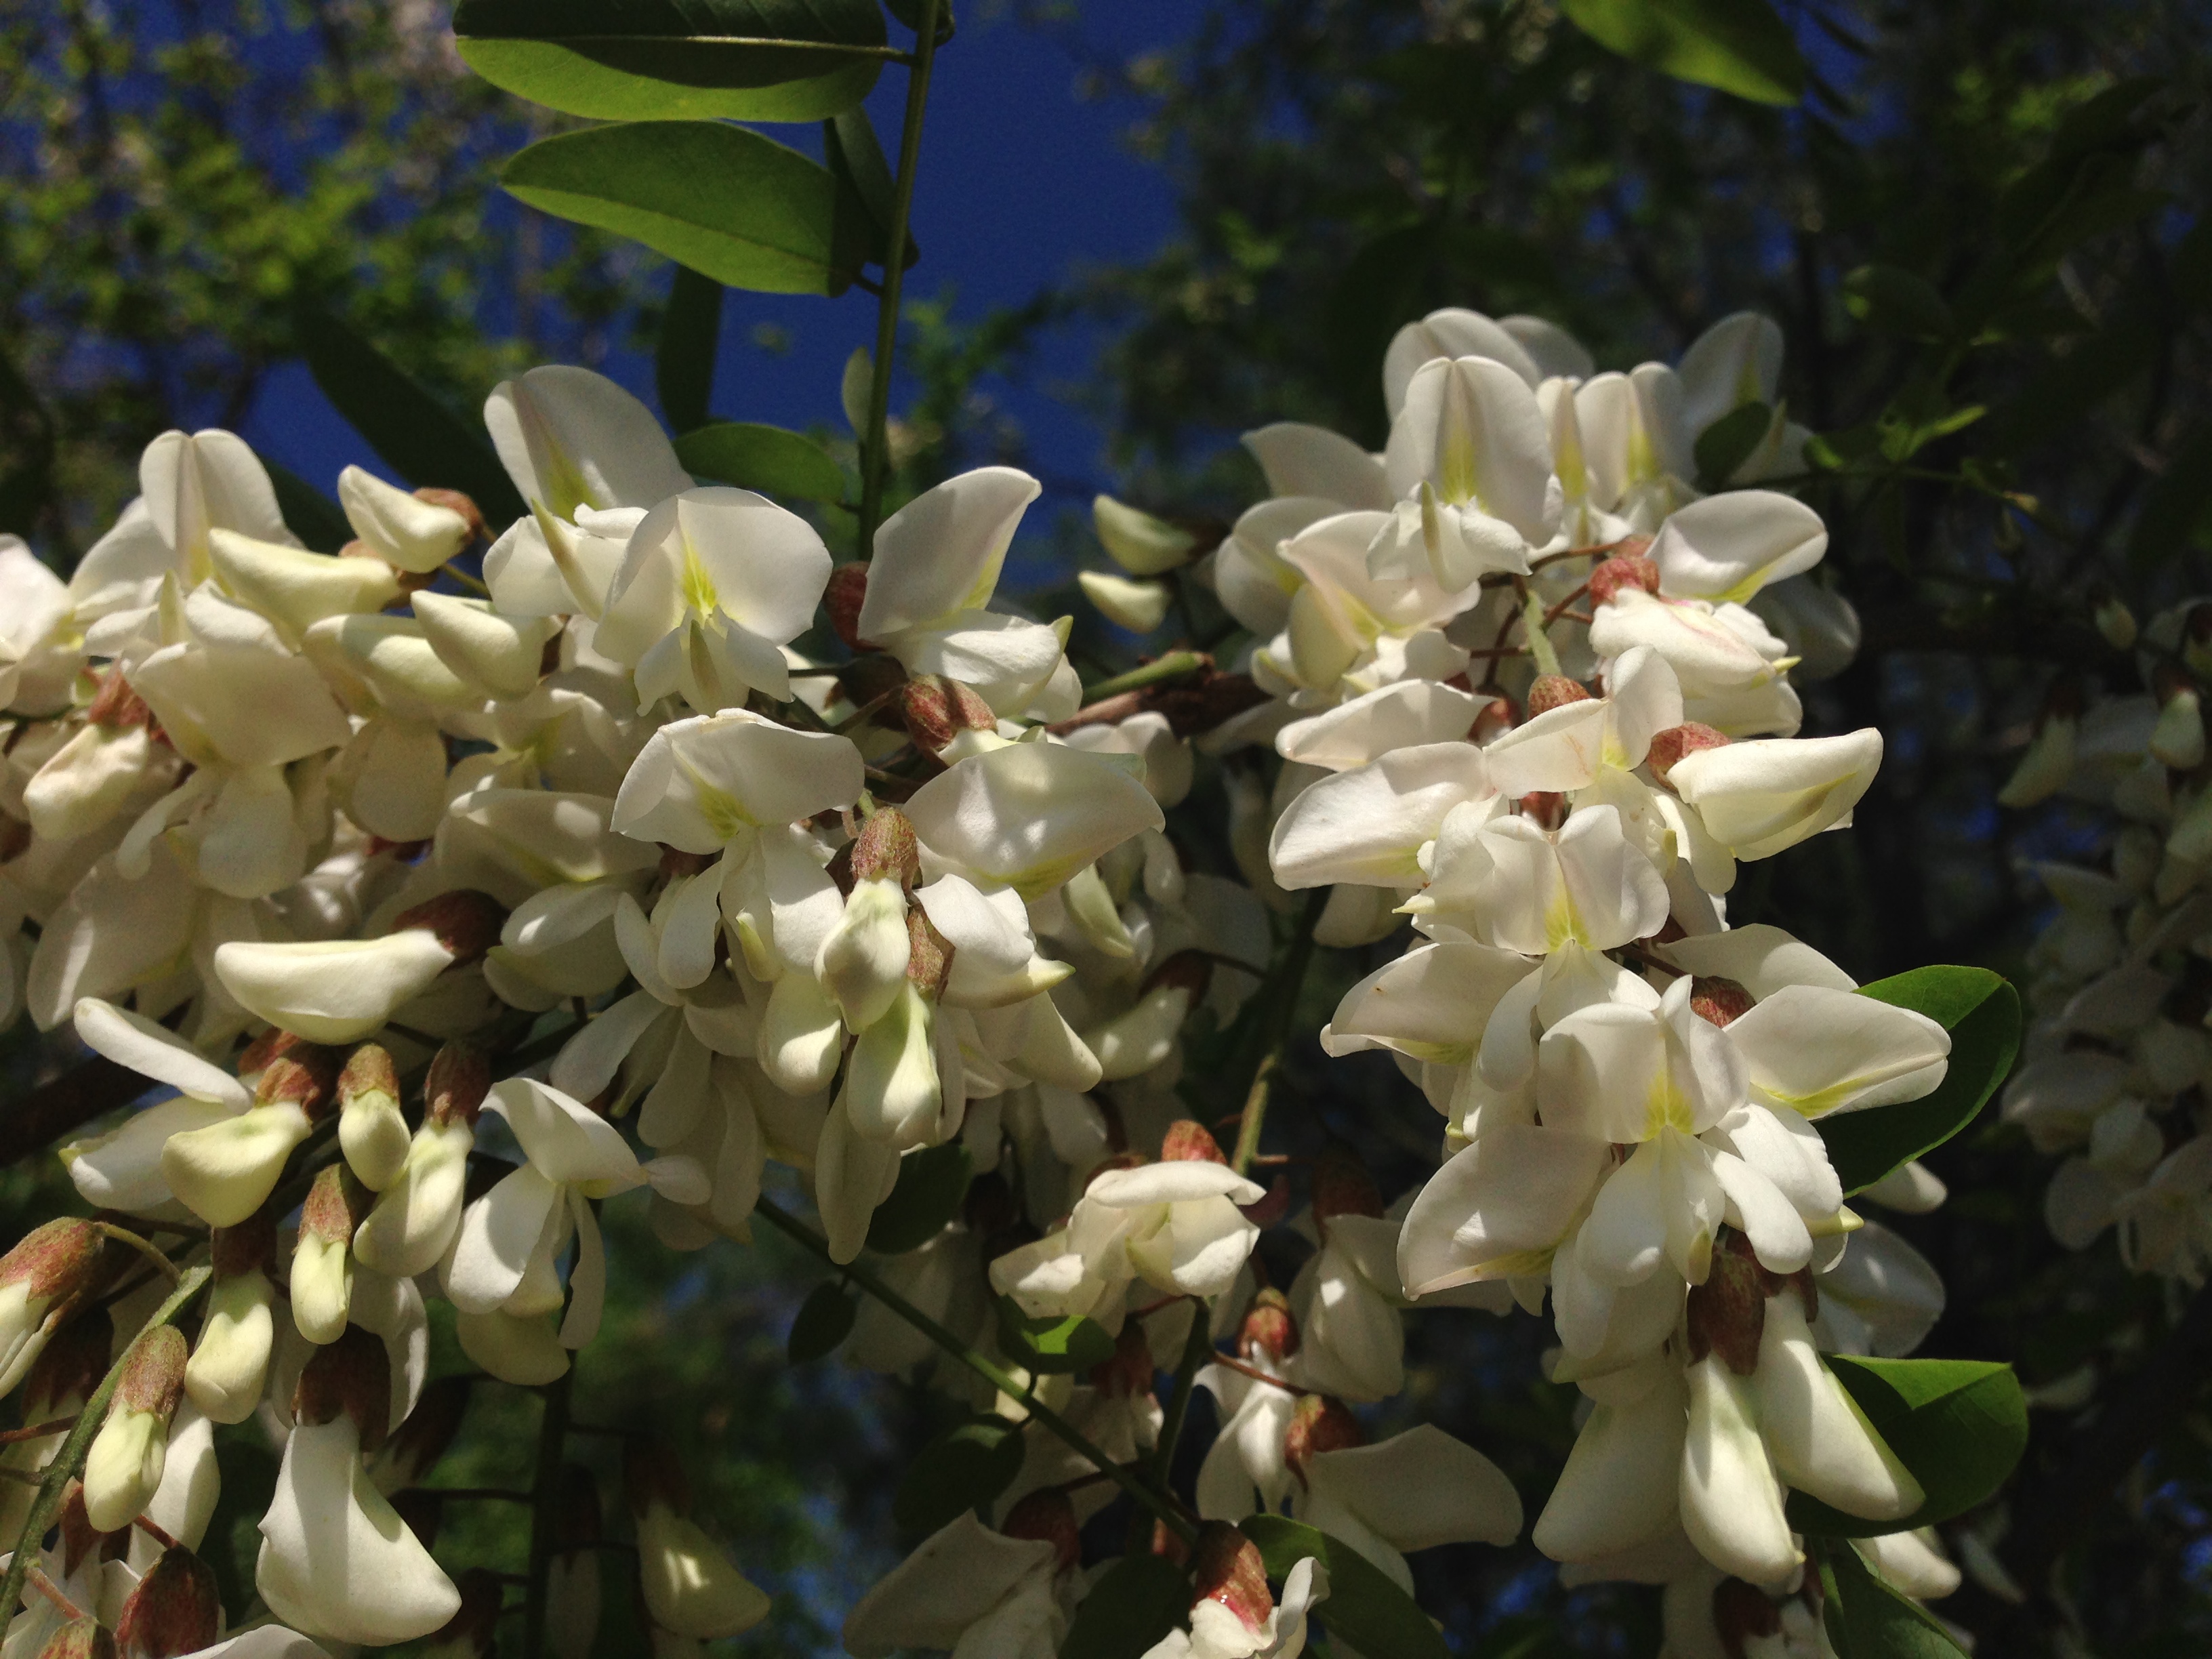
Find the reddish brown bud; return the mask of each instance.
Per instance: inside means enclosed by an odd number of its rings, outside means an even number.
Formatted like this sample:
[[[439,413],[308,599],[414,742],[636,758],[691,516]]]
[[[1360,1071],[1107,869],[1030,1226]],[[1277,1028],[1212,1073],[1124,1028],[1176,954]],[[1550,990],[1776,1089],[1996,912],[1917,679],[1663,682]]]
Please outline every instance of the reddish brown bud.
[[[839,688],[843,698],[856,709],[872,703],[904,684],[908,676],[903,665],[887,653],[868,651],[836,669]],[[896,715],[885,709],[878,708],[873,723],[888,729],[896,726]]]
[[[146,1413],[167,1421],[174,1413],[182,1392],[185,1369],[189,1355],[188,1345],[180,1330],[165,1324],[143,1332],[123,1359],[109,1413],[127,1411]]]
[[[1667,781],[1674,766],[1691,754],[1726,745],[1731,739],[1713,727],[1698,722],[1688,722],[1661,731],[1651,738],[1646,761],[1654,776],[1662,783]]]
[[[260,1071],[255,1085],[256,1105],[292,1104],[299,1107],[310,1120],[320,1120],[334,1105],[341,1059],[337,1050],[304,1042],[270,1060]]]
[[[1634,588],[1655,595],[1659,592],[1660,573],[1656,562],[1646,554],[1651,541],[1647,538],[1629,538],[1620,544],[1620,551],[1596,564],[1589,580],[1589,594],[1594,605],[1612,602],[1625,589]]]
[[[479,1657],[490,1655],[494,1648],[505,1593],[500,1577],[490,1570],[476,1566],[462,1571],[453,1582],[460,1597],[460,1607],[451,1620],[427,1639],[426,1650],[447,1655],[465,1650]]]
[[[86,714],[89,723],[112,731],[131,728],[149,728],[155,724],[151,710],[127,681],[120,669],[112,669],[101,680]]]
[[[905,914],[908,939],[908,979],[920,993],[933,999],[941,996],[951,971],[955,951],[919,904],[911,904]]]
[[[1054,1547],[1056,1571],[1064,1571],[1075,1565],[1080,1556],[1079,1528],[1070,1496],[1057,1487],[1045,1487],[1029,1493],[1012,1505],[1000,1530],[1011,1538],[1044,1541]]]
[[[965,730],[994,730],[998,720],[988,703],[966,684],[942,676],[932,675],[915,678],[898,689],[892,703],[908,734],[917,746],[934,755]]]
[[[623,1473],[626,1500],[633,1515],[641,1516],[655,1504],[663,1504],[680,1517],[689,1514],[693,1504],[689,1483],[682,1465],[671,1449],[658,1438],[635,1437],[624,1441]]]
[[[1692,979],[1690,1007],[1694,1013],[1716,1026],[1725,1027],[1754,1006],[1754,999],[1741,983],[1726,977],[1700,975]]]
[[[1343,1142],[1332,1142],[1316,1158],[1312,1175],[1312,1207],[1316,1224],[1326,1238],[1329,1222],[1336,1216],[1346,1214],[1377,1218],[1383,1215],[1384,1208],[1377,1184],[1356,1151]]]
[[[1558,792],[1532,792],[1520,798],[1518,804],[1520,813],[1547,831],[1558,830],[1564,823],[1567,815],[1567,804],[1564,794]]]
[[[25,1419],[35,1423],[76,1412],[90,1397],[109,1369],[112,1339],[112,1321],[96,1311],[84,1317],[70,1319],[58,1329],[27,1371],[24,1385]]]
[[[1140,996],[1163,986],[1189,990],[1194,1002],[1204,997],[1210,985],[1214,963],[1209,955],[1195,948],[1176,952],[1159,963],[1146,976],[1140,988]]]
[[[1690,1358],[1694,1364],[1716,1352],[1735,1375],[1748,1376],[1755,1371],[1763,1330],[1765,1300],[1783,1281],[1759,1266],[1746,1238],[1730,1230],[1717,1242],[1705,1282],[1690,1287],[1686,1310]]]
[[[356,1048],[347,1059],[338,1078],[337,1086],[338,1101],[342,1108],[373,1095],[381,1095],[397,1103],[401,1093],[395,1064],[389,1052],[380,1045],[370,1042]]]
[[[472,1392],[471,1378],[462,1375],[436,1379],[426,1386],[411,1413],[392,1434],[386,1449],[386,1461],[401,1477],[400,1485],[414,1485],[428,1475],[456,1437]]]
[[[1765,1592],[1741,1579],[1729,1577],[1715,1586],[1711,1599],[1712,1619],[1723,1653],[1732,1659],[1743,1659],[1753,1639],[1778,1636],[1782,1628],[1781,1608]]]
[[[171,1659],[211,1647],[220,1637],[222,1613],[218,1586],[213,1570],[187,1548],[167,1548],[126,1599],[117,1621],[115,1637],[120,1659]]]
[[[58,1218],[33,1229],[0,1260],[0,1285],[24,1284],[29,1297],[51,1303],[71,1297],[92,1281],[105,1250],[106,1240],[93,1223],[81,1218]]]
[[[1271,1286],[1257,1291],[1245,1315],[1239,1330],[1237,1346],[1239,1356],[1248,1360],[1267,1359],[1279,1363],[1298,1351],[1301,1333],[1285,1295]]]
[[[858,631],[860,616],[866,597],[869,570],[867,564],[855,562],[841,564],[832,570],[824,591],[823,602],[836,635],[850,649],[858,652],[866,648]]]
[[[412,492],[416,499],[454,512],[467,523],[472,540],[490,540],[486,522],[479,507],[471,496],[458,489],[437,487],[419,487]]]
[[[115,1638],[91,1616],[86,1616],[65,1623],[52,1633],[40,1651],[38,1659],[118,1659]]]
[[[1125,1322],[1116,1341],[1115,1356],[1092,1368],[1087,1376],[1090,1385],[1105,1395],[1119,1398],[1134,1397],[1152,1393],[1156,1369],[1149,1342],[1141,1321],[1132,1318]]]
[[[446,1043],[433,1059],[425,1079],[424,1094],[428,1120],[441,1126],[459,1122],[473,1127],[492,1084],[489,1062],[481,1052],[467,1043],[457,1041]]]
[[[1267,1585],[1264,1561],[1257,1545],[1235,1528],[1221,1521],[1205,1522],[1193,1549],[1194,1606],[1210,1599],[1227,1607],[1249,1629],[1255,1632],[1263,1628],[1274,1606]]]
[[[1285,1463],[1303,1486],[1310,1485],[1307,1471],[1311,1458],[1328,1452],[1360,1447],[1368,1443],[1364,1431],[1341,1401],[1328,1395],[1305,1395],[1297,1400],[1285,1441]]]
[[[854,843],[851,866],[855,881],[892,880],[908,886],[919,878],[918,843],[909,820],[896,807],[885,806],[879,809],[863,822]]]
[[[349,1243],[355,1231],[372,1207],[375,1197],[343,1162],[326,1166],[316,1175],[301,1209],[301,1236],[327,1244]]]
[[[1485,744],[1514,727],[1518,722],[1518,714],[1512,702],[1509,697],[1495,696],[1480,708],[1467,735],[1469,741]]]
[[[464,966],[480,959],[498,940],[509,913],[488,894],[475,889],[455,889],[439,895],[400,914],[393,921],[392,932],[419,928],[431,932],[454,958],[453,966]]]
[[[1188,1118],[1173,1121],[1164,1133],[1159,1161],[1201,1161],[1226,1164],[1228,1161],[1211,1132],[1201,1123]]]
[[[1554,708],[1575,702],[1594,700],[1589,690],[1580,683],[1564,675],[1547,674],[1538,676],[1532,684],[1525,700],[1528,717],[1533,719]]]
[[[358,1326],[349,1325],[336,1341],[315,1350],[306,1364],[295,1393],[293,1405],[295,1424],[310,1426],[330,1423],[343,1413],[355,1423],[363,1450],[374,1450],[384,1443],[388,1433],[392,1383],[390,1361],[383,1340]]]
[[[319,1047],[295,1034],[273,1028],[252,1039],[238,1057],[236,1070],[240,1080],[251,1085],[274,1059],[295,1054],[299,1049]]]

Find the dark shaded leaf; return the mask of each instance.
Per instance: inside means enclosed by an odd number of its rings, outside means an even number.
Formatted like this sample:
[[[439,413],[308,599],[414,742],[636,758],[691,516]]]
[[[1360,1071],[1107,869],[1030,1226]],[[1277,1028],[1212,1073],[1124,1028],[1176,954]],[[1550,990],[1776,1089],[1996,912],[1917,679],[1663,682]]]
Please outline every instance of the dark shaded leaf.
[[[1923,1098],[1815,1121],[1847,1197],[1873,1184],[1903,1164],[1950,1139],[1970,1122],[2010,1071],[2021,1039],[2019,995],[2007,981],[1984,969],[1929,966],[1862,987],[1859,994],[1924,1013],[1950,1031],[1953,1044],[1946,1078],[1936,1091]]]
[[[471,497],[495,532],[525,513],[526,507],[487,439],[375,348],[324,309],[309,304],[300,312],[296,329],[300,347],[318,386],[383,460],[413,485],[458,489]]]
[[[854,1303],[837,1281],[830,1280],[820,1284],[809,1295],[795,1316],[787,1342],[787,1358],[793,1364],[805,1364],[825,1356],[842,1343],[853,1328],[857,1316]]]
[[[855,108],[823,123],[824,161],[842,189],[849,190],[859,222],[849,233],[859,239],[859,256],[854,257],[840,244],[841,260],[856,270],[860,260],[884,265],[896,203],[896,179],[864,110]],[[904,266],[910,269],[921,257],[909,227]],[[840,230],[845,230],[844,215],[841,212]]]
[[[1960,1659],[1963,1650],[1931,1614],[1874,1575],[1852,1546],[1842,1543],[1821,1552],[1825,1626],[1838,1659]]]
[[[2128,558],[2141,568],[2181,558],[2204,530],[2212,505],[2212,424],[2204,424],[2188,435],[2171,452],[2166,470],[2146,493],[2130,537]]]
[[[1949,337],[1956,325],[1949,306],[1934,286],[1915,273],[1893,265],[1872,264],[1858,267],[1845,276],[1843,285],[1846,308],[1853,317],[1880,330],[1907,337],[1941,339]]]
[[[480,76],[503,89],[567,113],[611,120],[691,118],[802,121],[822,118],[857,105],[872,87],[886,59],[884,18],[873,0],[463,0],[453,19],[461,56]]]
[[[508,160],[501,183],[521,201],[552,215],[624,235],[725,284],[756,291],[825,294],[833,291],[833,225],[836,187],[826,169],[805,156],[749,130],[712,122],[645,121],[593,128],[544,139]]]
[[[1836,1376],[1882,1438],[1922,1485],[1927,1500],[1917,1513],[1899,1520],[1881,1522],[1845,1515],[1796,1492],[1790,1495],[1788,1511],[1792,1526],[1803,1532],[1840,1537],[1868,1536],[1907,1530],[1942,1522],[1975,1508],[1993,1495],[2016,1464],[2026,1445],[2028,1429],[2025,1399],[2010,1366],[1989,1362],[1930,1359],[1887,1359],[1834,1356],[1829,1362]]]
[[[259,451],[254,452],[269,475],[284,523],[310,550],[335,554],[355,538],[351,526],[336,502],[299,476]]]
[[[1804,91],[1808,71],[1790,29],[1765,0],[1565,0],[1564,11],[1576,26],[1608,49],[1676,79],[1716,88],[1753,101],[1778,106],[1795,105]]]
[[[1181,1623],[1190,1601],[1190,1587],[1182,1569],[1161,1555],[1123,1556],[1106,1571],[1079,1605],[1074,1620],[1060,1649],[1060,1659],[1139,1659]]]
[[[883,1254],[898,1254],[915,1249],[936,1237],[956,1215],[965,1195],[970,1172],[970,1157],[963,1143],[956,1141],[913,1152],[902,1158],[896,1186],[889,1198],[873,1212],[866,1238],[867,1247]]]
[[[1012,1297],[1000,1296],[997,1303],[1000,1343],[1009,1357],[1031,1371],[1043,1375],[1085,1371],[1113,1358],[1115,1342],[1097,1322],[1080,1316],[1024,1316]]]
[[[1023,1466],[1024,1449],[1020,1427],[999,1417],[983,1414],[953,1428],[926,1444],[910,1463],[893,1501],[893,1518],[902,1530],[917,1534],[933,1532],[964,1512],[990,1502],[1012,1484]]]
[[[663,412],[673,429],[681,434],[708,424],[724,291],[721,284],[679,264],[676,268],[656,347],[656,387]]]
[[[1710,491],[1721,489],[1762,441],[1772,424],[1773,414],[1770,405],[1755,400],[1737,408],[1709,426],[1696,439],[1694,456],[1700,487]]]
[[[919,35],[922,25],[926,0],[884,0],[885,7],[895,19]],[[936,13],[936,44],[940,46],[953,38],[956,29],[953,0],[938,0]]]
[[[733,422],[712,423],[681,435],[675,445],[680,462],[695,475],[777,495],[835,503],[843,500],[846,487],[843,471],[831,457],[803,434],[771,425]]]
[[[1444,1659],[1449,1651],[1439,1632],[1413,1599],[1378,1568],[1346,1544],[1308,1525],[1278,1516],[1261,1514],[1240,1522],[1240,1528],[1259,1546],[1271,1578],[1280,1580],[1304,1558],[1318,1559],[1328,1572],[1328,1595],[1314,1610],[1322,1625],[1366,1655],[1391,1655],[1393,1659]]]

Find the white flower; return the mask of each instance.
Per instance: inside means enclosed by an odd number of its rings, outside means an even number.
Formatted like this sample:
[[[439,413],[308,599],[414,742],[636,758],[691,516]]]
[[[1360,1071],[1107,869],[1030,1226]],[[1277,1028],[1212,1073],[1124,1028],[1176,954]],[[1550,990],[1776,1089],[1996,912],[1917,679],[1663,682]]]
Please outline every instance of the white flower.
[[[1055,1545],[1043,1538],[1011,1537],[986,1527],[969,1511],[931,1535],[854,1606],[842,1628],[843,1645],[858,1659],[888,1659],[898,1649],[930,1648],[1001,1659],[1051,1659],[1067,1626],[1069,1613],[1058,1587],[1061,1565]]]
[[[1425,873],[1421,854],[1455,809],[1469,805],[1478,811],[1496,799],[1480,749],[1460,741],[1394,750],[1373,762],[1323,778],[1299,794],[1278,818],[1269,842],[1269,860],[1277,880],[1291,890],[1339,883],[1396,887],[1419,883]]]
[[[1681,687],[1686,719],[1713,726],[1732,737],[1795,733],[1802,718],[1801,706],[1786,678],[1786,648],[1753,612],[1738,604],[1662,599],[1636,587],[1624,587],[1609,601],[1596,607],[1589,630],[1589,647],[1601,658],[1618,658],[1639,645],[1650,647],[1672,667]]]
[[[1527,571],[1530,550],[1547,544],[1559,520],[1563,496],[1552,472],[1550,434],[1544,415],[1528,381],[1510,368],[1483,356],[1433,360],[1414,371],[1393,425],[1385,466],[1398,503],[1372,543],[1369,565],[1377,577],[1407,578],[1424,570],[1447,592],[1462,592],[1487,573]]]
[[[1686,804],[1695,809],[1707,833],[1740,860],[1766,858],[1822,831],[1848,824],[1852,810],[1871,783],[1882,756],[1881,734],[1871,726],[1844,736],[1733,743],[1685,755],[1668,769],[1666,781]]]
[[[1143,830],[1163,829],[1165,817],[1139,777],[1109,757],[1050,743],[1021,743],[963,759],[915,792],[902,808],[919,842],[923,874],[957,873],[985,890],[1008,887],[1032,900],[1058,887],[1100,855]]]

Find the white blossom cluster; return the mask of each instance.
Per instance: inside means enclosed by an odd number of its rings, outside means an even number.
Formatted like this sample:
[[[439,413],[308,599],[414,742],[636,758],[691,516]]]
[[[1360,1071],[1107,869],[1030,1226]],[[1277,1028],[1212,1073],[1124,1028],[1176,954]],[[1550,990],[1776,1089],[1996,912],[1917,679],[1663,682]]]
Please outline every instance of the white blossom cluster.
[[[1607,375],[1548,324],[1443,311],[1400,332],[1383,368],[1394,426],[1382,456],[1320,428],[1274,425],[1247,438],[1272,490],[1194,570],[1249,634],[1249,690],[1200,718],[1127,698],[1085,707],[1057,623],[993,605],[1003,561],[1038,483],[1004,466],[955,476],[882,524],[868,564],[838,568],[814,526],[754,492],[696,484],[643,405],[586,370],[541,368],[495,391],[484,418],[528,514],[492,536],[466,498],[346,471],[338,494],[356,540],[336,556],[302,549],[253,453],[229,433],[164,434],[144,453],[140,495],[64,584],[18,543],[0,547],[0,705],[7,708],[1,1015],[59,1026],[168,1092],[61,1152],[82,1200],[211,1274],[194,1334],[150,1319],[168,1289],[107,1220],[52,1222],[0,1262],[0,1391],[22,1387],[27,1422],[79,1409],[113,1357],[129,1356],[46,1578],[110,1631],[191,1604],[155,1659],[216,1647],[223,1612],[192,1569],[219,1486],[212,1428],[258,1418],[283,1450],[255,1583],[267,1621],[228,1643],[378,1644],[490,1628],[392,1504],[434,1460],[426,1298],[448,1300],[469,1358],[504,1382],[549,1384],[599,1329],[608,1287],[599,1206],[635,1191],[672,1249],[750,1238],[770,1162],[795,1172],[837,1264],[861,1261],[968,1358],[883,1299],[863,1304],[848,1351],[1021,1426],[1021,1472],[988,1505],[939,1529],[852,1613],[851,1651],[1050,1656],[1113,1563],[1083,1567],[1077,1531],[1114,1493],[1070,1433],[1123,1469],[1152,1458],[1169,1417],[1157,1377],[1194,1364],[1223,1420],[1179,1537],[1198,1596],[1158,1659],[1292,1659],[1330,1585],[1318,1559],[1269,1576],[1237,1521],[1287,1510],[1411,1589],[1408,1552],[1520,1534],[1521,1500],[1488,1458],[1431,1426],[1372,1443],[1353,1410],[1402,1391],[1405,1307],[1548,1308],[1587,1419],[1534,1539],[1574,1576],[1668,1583],[1671,1653],[1819,1652],[1818,1587],[1783,1511],[1787,1489],[1874,1521],[1911,1515],[1922,1494],[1819,1356],[1909,1351],[1941,1310],[1942,1285],[1909,1245],[1850,1210],[1813,1121],[1925,1096],[1944,1076],[1949,1037],[1771,926],[1726,926],[1735,868],[1847,823],[1881,757],[1877,732],[1803,739],[1790,670],[1847,659],[1856,624],[1812,571],[1827,540],[1817,514],[1775,489],[1694,488],[1698,435],[1753,402],[1777,410],[1729,483],[1794,472],[1804,436],[1779,414],[1774,325],[1732,317],[1670,367]],[[1442,1116],[1443,1167],[1391,1206],[1348,1152],[1314,1164],[1306,1264],[1285,1292],[1262,1286],[1253,1247],[1285,1211],[1178,1094],[1188,1022],[1230,1023],[1267,973],[1286,890],[1328,888],[1320,943],[1412,942],[1343,999],[1323,1047],[1389,1051]],[[639,1450],[629,1481],[643,1601],[665,1651],[749,1627],[769,1607],[693,1518],[680,1475]],[[1102,501],[1101,533],[1130,573],[1085,584],[1115,619],[1142,625],[1195,546],[1154,519]],[[871,1251],[871,1229],[915,1154],[959,1143],[975,1175],[957,1217],[912,1249]],[[1188,868],[1164,817],[1192,788],[1196,745],[1223,758],[1244,881]],[[1088,1320],[1115,1352],[1082,1374],[1031,1375],[1006,1332],[1007,1306],[1032,1321]],[[1881,1541],[1883,1571],[1917,1595],[1948,1588],[1942,1556],[1904,1534]],[[1925,1209],[1942,1189],[1910,1166],[1869,1195]],[[25,1609],[24,1658],[59,1639],[53,1600]],[[572,1626],[596,1618],[597,1578],[563,1570]],[[18,1474],[45,1468],[59,1433],[0,1451]],[[31,1487],[0,1492],[20,1531]]]

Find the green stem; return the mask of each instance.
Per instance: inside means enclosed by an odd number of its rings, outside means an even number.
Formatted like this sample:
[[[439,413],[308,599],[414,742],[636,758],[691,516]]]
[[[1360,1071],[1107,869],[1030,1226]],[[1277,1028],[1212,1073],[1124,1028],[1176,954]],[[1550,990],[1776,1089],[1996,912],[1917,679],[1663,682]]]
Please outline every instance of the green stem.
[[[1522,592],[1523,624],[1528,647],[1539,675],[1558,676],[1562,672],[1555,648],[1548,635],[1545,611],[1540,599],[1533,589],[1523,586]]]
[[[1165,1490],[1169,1481],[1174,1454],[1187,1417],[1201,1362],[1212,1356],[1208,1309],[1202,1298],[1193,1298],[1193,1318],[1154,1451],[1152,1470],[1154,1482]]]
[[[917,40],[910,66],[891,220],[887,234],[866,432],[864,435],[862,490],[856,532],[855,556],[864,560],[872,556],[873,536],[880,520],[888,459],[888,413],[906,252],[923,119],[936,46],[939,0],[923,0]]]
[[[1231,1165],[1239,1175],[1246,1173],[1258,1151],[1274,1073],[1295,1015],[1297,1002],[1312,957],[1315,931],[1332,890],[1323,886],[1310,893],[1292,941],[1281,960],[1275,963],[1255,996],[1257,1016],[1253,1048],[1245,1063],[1251,1067]]]
[[[27,1576],[40,1552],[40,1542],[58,1519],[67,1484],[80,1474],[91,1444],[103,1422],[124,1369],[137,1345],[135,1340],[131,1348],[112,1366],[80,1412],[66,1439],[46,1468],[21,1534],[13,1545],[13,1555],[3,1580],[0,1578],[0,1608],[14,1609],[20,1605]],[[186,1270],[174,1290],[147,1322],[145,1332],[169,1324],[195,1298],[211,1276],[212,1268],[204,1264]]]
[[[550,1576],[559,1528],[559,1504],[574,1369],[573,1358],[569,1369],[543,1390],[544,1400],[532,1497],[532,1515],[527,1576],[523,1659],[539,1659],[547,1650],[546,1636],[550,1607]]]
[[[1085,688],[1082,700],[1086,705],[1119,694],[1190,676],[1207,667],[1211,659],[1202,653],[1187,649],[1168,652],[1155,660]]]
[[[757,1202],[756,1213],[884,1304],[970,1370],[1017,1402],[1034,1419],[1169,1526],[1186,1544],[1195,1541],[1196,1530],[1160,1492],[1106,1453],[1035,1395],[1024,1382],[981,1354],[888,1286],[869,1269],[856,1263],[835,1261],[823,1238],[763,1195]]]

